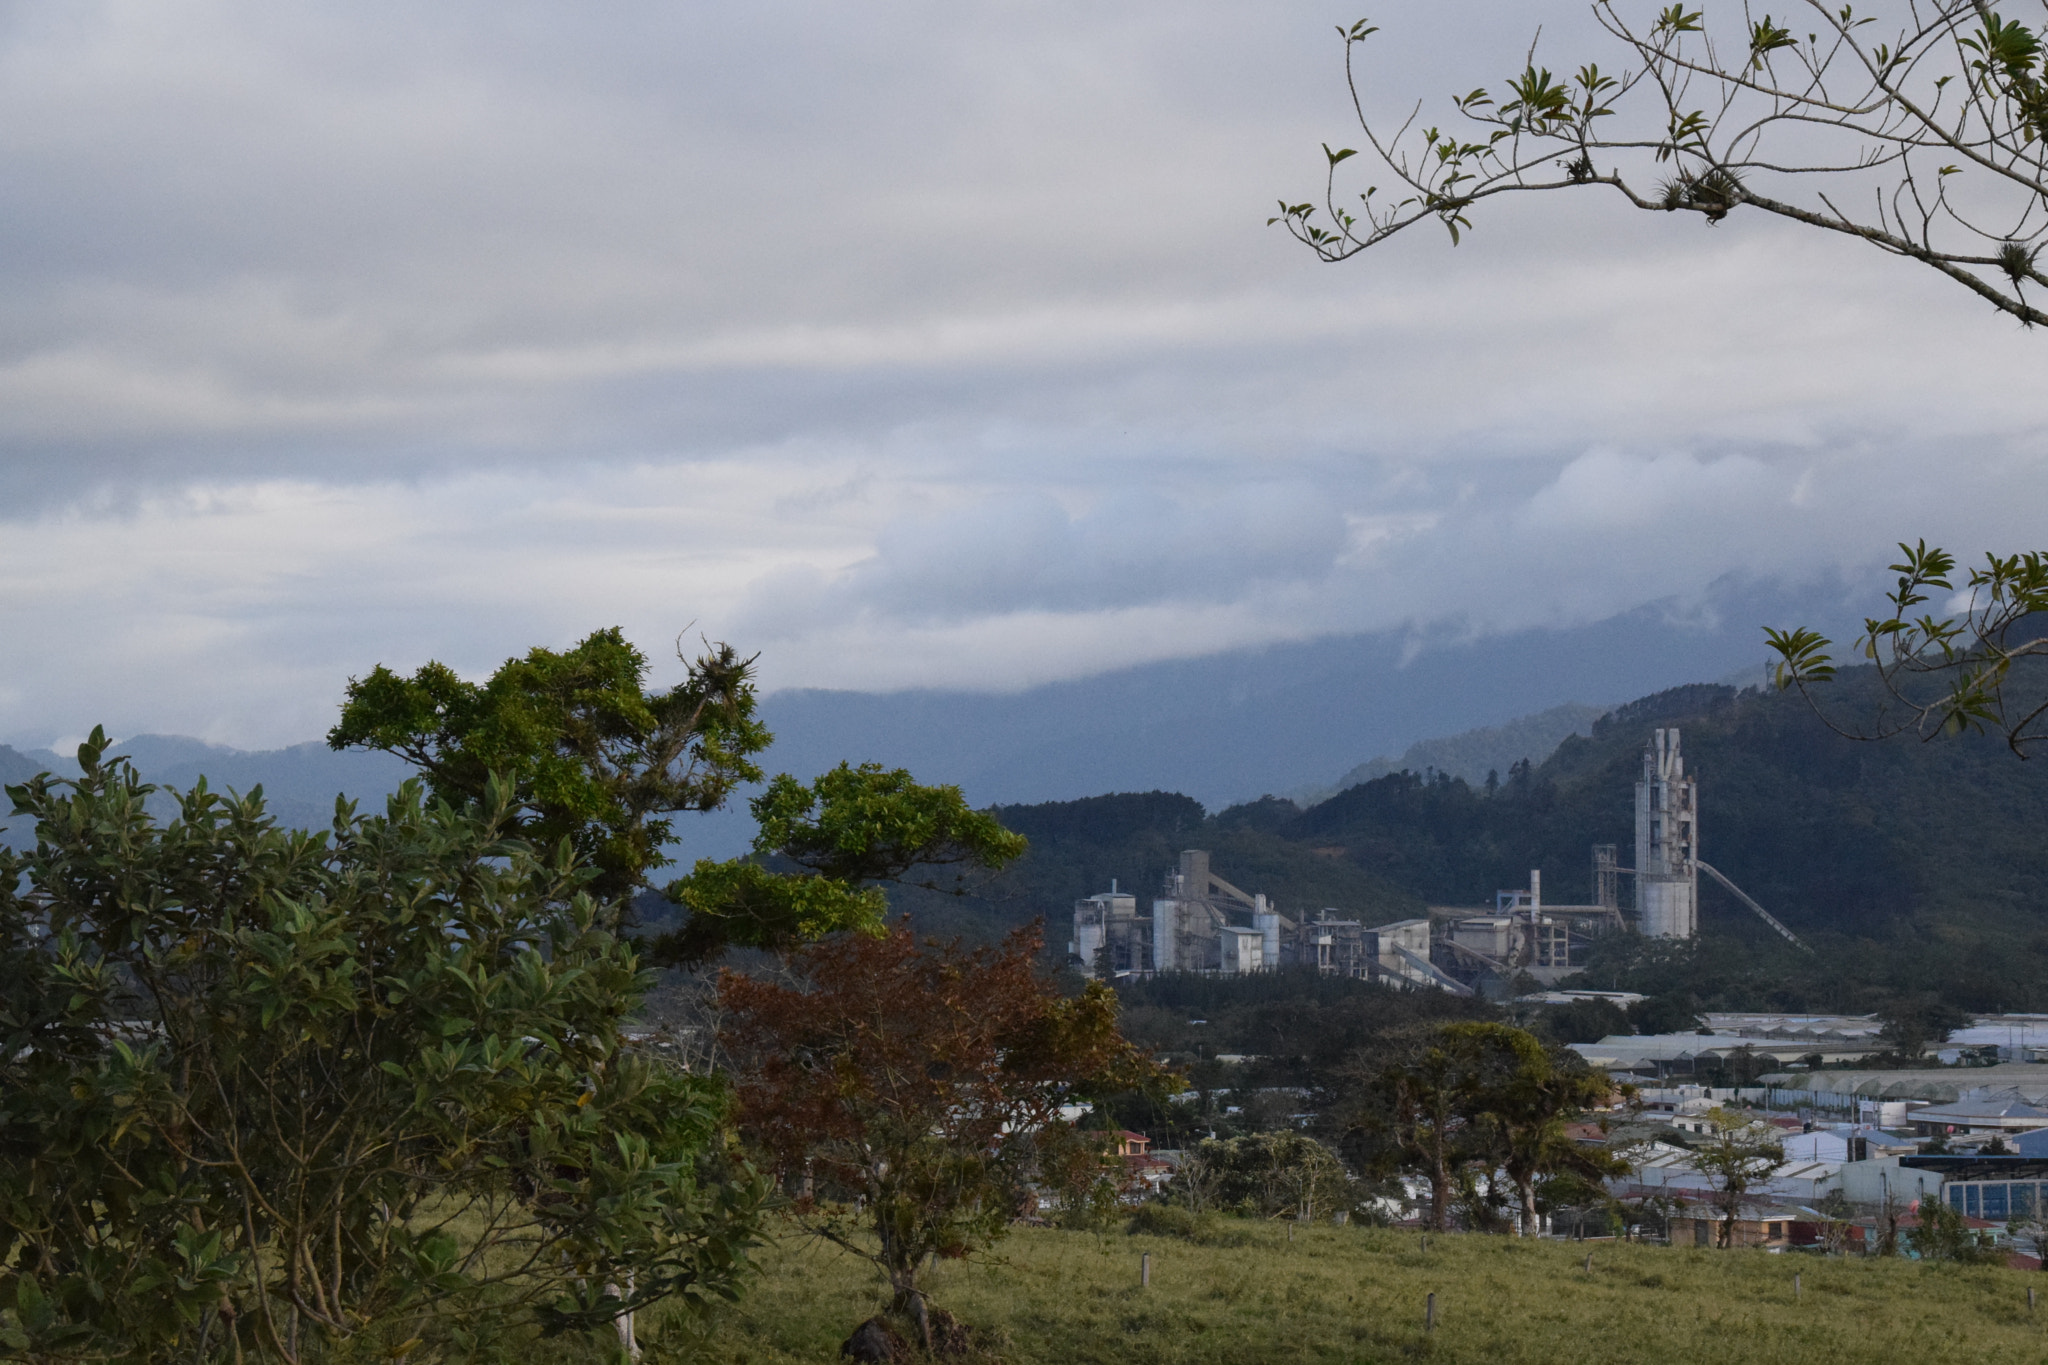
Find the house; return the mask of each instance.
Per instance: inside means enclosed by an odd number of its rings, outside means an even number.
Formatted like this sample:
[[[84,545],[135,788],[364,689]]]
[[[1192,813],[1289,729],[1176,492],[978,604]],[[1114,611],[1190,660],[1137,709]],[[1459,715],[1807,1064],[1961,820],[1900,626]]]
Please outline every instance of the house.
[[[1116,1153],[1122,1160],[1125,1171],[1125,1203],[1142,1203],[1163,1193],[1178,1170],[1180,1153],[1155,1155],[1151,1151],[1151,1140],[1145,1135],[1124,1129],[1116,1135]]]
[[[1790,1246],[1812,1244],[1813,1232],[1812,1220],[1795,1209],[1768,1204],[1744,1204],[1739,1207],[1729,1244],[1736,1248],[1758,1248],[1777,1253]],[[1687,1203],[1669,1219],[1670,1239],[1673,1246],[1720,1247],[1723,1213],[1705,1204]]]

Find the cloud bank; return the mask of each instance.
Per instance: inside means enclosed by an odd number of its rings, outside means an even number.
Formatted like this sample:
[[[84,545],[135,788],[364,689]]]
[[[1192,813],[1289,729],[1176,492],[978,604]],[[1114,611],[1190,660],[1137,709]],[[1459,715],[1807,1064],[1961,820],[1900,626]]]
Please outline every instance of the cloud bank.
[[[468,670],[617,621],[654,650],[699,631],[758,650],[772,686],[1005,688],[1239,646],[1407,626],[1422,640],[1592,620],[1737,574],[1819,584],[1882,567],[1892,541],[1924,535],[1971,549],[2028,545],[2048,482],[2040,341],[1898,261],[1735,216],[1718,228],[1634,216],[1594,199],[1509,207],[1459,247],[1420,234],[1343,268],[1318,267],[1262,222],[1268,203],[1315,183],[1323,142],[1345,140],[1338,10],[1195,3],[682,7],[629,2],[578,13],[539,3],[327,6],[204,0],[172,7],[109,2],[0,8],[0,299],[0,737],[42,743],[101,721],[259,747],[319,734],[348,675],[437,656]],[[1382,16],[1387,99],[1467,88],[1519,64],[1527,7],[1411,1]],[[1430,48],[1447,30],[1485,35],[1455,52]]]

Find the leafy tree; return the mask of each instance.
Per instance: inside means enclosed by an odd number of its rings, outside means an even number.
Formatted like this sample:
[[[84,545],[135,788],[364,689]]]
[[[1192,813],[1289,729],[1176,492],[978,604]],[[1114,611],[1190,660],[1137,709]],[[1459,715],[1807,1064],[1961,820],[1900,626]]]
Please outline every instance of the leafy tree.
[[[1911,733],[1923,739],[1969,732],[1999,735],[2016,755],[2024,759],[2048,737],[2048,635],[2041,630],[2041,614],[2048,609],[2048,554],[2030,551],[2007,556],[1987,554],[1985,564],[1960,575],[1953,554],[1922,542],[1899,545],[1901,559],[1889,567],[1898,577],[1885,615],[1867,618],[1851,652],[1873,663],[1880,692],[1873,705],[1854,704],[1861,719],[1847,722],[1830,716],[1817,690],[1838,678],[1831,640],[1808,628],[1765,631],[1769,648],[1779,657],[1773,675],[1779,688],[1798,690],[1838,733],[1867,741]],[[1946,611],[1924,610],[1938,596]]]
[[[676,813],[719,809],[740,785],[763,780],[755,758],[772,740],[757,718],[752,661],[720,643],[689,664],[686,679],[667,690],[647,690],[648,658],[611,627],[560,653],[539,647],[505,663],[483,684],[466,682],[446,665],[431,661],[406,679],[381,665],[350,684],[340,720],[327,737],[334,748],[361,747],[394,753],[418,767],[435,795],[456,804],[478,800],[496,773],[511,780],[519,833],[545,848],[564,840],[594,872],[590,891],[607,912],[620,911],[667,858]],[[918,785],[906,771],[843,764],[807,785],[786,774],[774,778],[750,804],[760,826],[752,857],[723,862],[703,860],[666,892],[694,913],[681,929],[652,945],[656,959],[674,963],[706,960],[731,945],[781,949],[841,928],[880,932],[888,904],[871,882],[902,880],[914,868],[950,865],[998,868],[1022,854],[1025,842],[988,815],[970,810],[956,787]]]
[[[1874,13],[1808,0],[1782,23],[1744,8],[1708,22],[1705,11],[1667,5],[1645,26],[1612,0],[1594,0],[1593,13],[1619,59],[1604,70],[1596,59],[1547,69],[1531,44],[1524,68],[1499,87],[1451,97],[1448,122],[1427,118],[1404,96],[1389,120],[1370,97],[1356,54],[1378,29],[1364,20],[1342,30],[1352,102],[1372,162],[1393,177],[1391,193],[1338,191],[1355,150],[1324,147],[1328,172],[1321,202],[1282,203],[1274,219],[1325,260],[1345,260],[1422,221],[1438,221],[1457,243],[1481,204],[1500,195],[1602,191],[1639,210],[1696,215],[1711,225],[1746,209],[1857,239],[1935,270],[2029,325],[2048,320],[2024,290],[2048,283],[2038,256],[2048,225],[2048,56],[2039,33],[1975,0],[1880,4]]]
[[[876,883],[908,884],[928,890],[957,889],[965,880],[958,870],[951,889],[933,878],[937,868],[997,870],[1024,854],[1027,842],[990,814],[969,809],[958,786],[920,786],[907,771],[842,763],[807,785],[780,774],[750,804],[758,825],[753,857],[727,861],[699,860],[690,875],[670,885],[668,894],[694,912],[683,928],[656,945],[662,957],[674,961],[702,961],[733,942],[782,950],[846,927],[879,932],[889,905]]]
[[[479,800],[495,774],[511,779],[516,795],[519,832],[543,848],[566,839],[595,874],[590,891],[601,903],[623,903],[652,870],[667,864],[662,848],[672,835],[672,814],[719,809],[736,787],[764,776],[753,760],[772,738],[757,719],[752,662],[722,643],[689,664],[686,679],[665,691],[646,691],[649,659],[610,627],[561,652],[538,647],[504,664],[484,683],[467,682],[446,665],[430,661],[407,679],[380,664],[363,678],[350,680],[340,719],[327,735],[331,747],[382,750],[405,759],[423,773],[432,794],[458,807]]]
[[[1937,1198],[1920,1201],[1917,1226],[1910,1234],[1913,1248],[1923,1260],[1968,1264],[1999,1264],[2005,1259],[1988,1231],[1974,1231],[1969,1228],[1962,1212],[1943,1200]]]
[[[1118,1152],[1118,1130],[1090,1127],[1085,1122],[1042,1130],[1033,1148],[1038,1188],[1057,1201],[1059,1224],[1074,1230],[1102,1231],[1124,1210],[1124,1195],[1133,1186],[1127,1166]]]
[[[1565,1124],[1608,1097],[1613,1085],[1567,1050],[1549,1050],[1534,1034],[1499,1022],[1465,1021],[1439,1026],[1391,1064],[1369,1074],[1346,1119],[1351,1130],[1376,1146],[1379,1167],[1405,1167],[1424,1177],[1431,1189],[1429,1226],[1443,1231],[1455,1200],[1476,1208],[1492,1201],[1476,1192],[1480,1173],[1503,1172],[1514,1187],[1521,1231],[1532,1236],[1538,1224],[1537,1184],[1566,1177],[1592,1182],[1623,1172],[1624,1164],[1603,1152],[1585,1149],[1569,1137]]]
[[[1876,1014],[1881,1022],[1880,1037],[1895,1053],[1909,1061],[1923,1056],[1930,1044],[1944,1043],[1955,1029],[1968,1026],[1973,1019],[1969,1014],[1946,1003],[1932,994],[1923,993],[1894,998],[1879,1009]]]
[[[1764,1183],[1784,1160],[1783,1148],[1774,1131],[1747,1116],[1720,1107],[1707,1114],[1710,1130],[1693,1148],[1693,1163],[1711,1181],[1710,1204],[1722,1214],[1718,1245],[1724,1249],[1733,1246],[1734,1226],[1750,1193]]]
[[[1614,1087],[1605,1075],[1591,1070],[1572,1051],[1547,1049],[1532,1034],[1501,1024],[1458,1025],[1487,1056],[1469,1101],[1479,1121],[1493,1134],[1499,1165],[1514,1185],[1518,1198],[1521,1236],[1535,1236],[1539,1225],[1536,1186],[1539,1179],[1573,1176],[1590,1182],[1626,1173],[1626,1164],[1602,1150],[1585,1147],[1570,1136],[1566,1123],[1607,1100]]]
[[[148,813],[153,792],[96,732],[80,749],[77,781],[42,776],[8,790],[15,812],[35,820],[36,847],[0,856],[0,1305],[0,1357],[41,1361],[326,1360],[345,1353],[493,1355],[497,1336],[603,1326],[664,1298],[699,1307],[737,1292],[766,1186],[722,1151],[725,1088],[632,1051],[620,1034],[646,982],[631,946],[609,930],[574,855],[511,837],[522,823],[511,788],[487,781],[481,801],[461,809],[408,783],[375,818],[339,803],[330,832],[279,829],[256,794],[231,800],[197,785],[163,824]]]
[[[1334,1151],[1312,1137],[1297,1132],[1273,1131],[1222,1139],[1205,1139],[1191,1152],[1186,1193],[1199,1184],[1200,1194],[1189,1194],[1191,1208],[1217,1207],[1259,1217],[1291,1216],[1312,1219],[1344,1206],[1353,1183],[1349,1173]]]
[[[1365,1084],[1347,1103],[1346,1130],[1367,1140],[1374,1167],[1412,1170],[1427,1182],[1431,1191],[1427,1223],[1432,1230],[1447,1231],[1452,1202],[1460,1194],[1463,1169],[1486,1153],[1486,1132],[1474,1122],[1473,1097],[1483,1089],[1488,1024],[1460,1023],[1439,1027],[1410,1045],[1393,1061],[1355,1077]]]
[[[919,1274],[934,1257],[966,1257],[998,1240],[1016,1214],[1041,1146],[1070,1135],[1066,1105],[1159,1082],[1163,1075],[1118,1034],[1114,993],[1092,982],[1077,998],[1059,998],[1033,966],[1042,943],[1037,926],[1014,932],[999,948],[921,943],[905,924],[882,937],[844,935],[804,948],[791,957],[796,985],[723,972],[724,1044],[734,1060],[742,1129],[785,1181],[803,1190],[796,1206],[817,1233],[875,1264],[891,1286],[893,1311],[911,1319],[928,1350],[932,1326]]]

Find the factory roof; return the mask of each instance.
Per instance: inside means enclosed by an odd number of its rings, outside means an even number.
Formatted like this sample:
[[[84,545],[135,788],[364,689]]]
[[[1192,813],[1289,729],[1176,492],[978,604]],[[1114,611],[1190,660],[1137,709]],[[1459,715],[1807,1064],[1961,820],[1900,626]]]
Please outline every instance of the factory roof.
[[[1597,1042],[1570,1045],[1591,1065],[1627,1069],[1646,1064],[1680,1062],[1705,1057],[1721,1058],[1744,1048],[1758,1057],[1776,1061],[1791,1061],[1815,1053],[1860,1056],[1874,1049],[1858,1045],[1833,1044],[1822,1046],[1812,1039],[1784,1040],[1723,1033],[1677,1033],[1656,1035],[1611,1035]]]
[[[2028,1103],[2041,1104],[2048,1101],[2048,1064],[2003,1063],[1987,1067],[1953,1068],[1929,1068],[1872,1071],[1850,1070],[1771,1074],[1760,1077],[1760,1084],[1778,1089],[1878,1099],[1915,1099],[1943,1103],[1958,1101],[1969,1090],[1990,1086],[2015,1088]]]
[[[1737,1012],[1713,1012],[1701,1016],[1703,1025],[1714,1032],[1774,1039],[1804,1039],[1834,1041],[1875,1042],[1883,1025],[1873,1016],[1854,1016]]]
[[[2019,1131],[2035,1129],[2048,1122],[2048,1111],[2029,1103],[2015,1087],[1999,1090],[1975,1090],[1966,1092],[1952,1102],[1938,1104],[1912,1112],[1909,1120],[1914,1124],[1995,1126]]]
[[[1553,990],[1528,994],[1516,997],[1516,1003],[1531,1003],[1551,1005],[1564,1005],[1586,1000],[1604,1000],[1621,1007],[1643,1002],[1647,997],[1639,993],[1620,991],[1568,990]]]

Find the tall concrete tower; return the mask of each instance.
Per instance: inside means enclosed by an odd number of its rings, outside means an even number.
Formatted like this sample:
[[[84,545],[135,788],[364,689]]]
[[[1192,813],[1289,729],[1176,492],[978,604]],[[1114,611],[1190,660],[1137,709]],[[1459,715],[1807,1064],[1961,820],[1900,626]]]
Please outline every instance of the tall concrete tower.
[[[1638,929],[1648,937],[1691,938],[1697,930],[1697,782],[1685,774],[1678,729],[1657,729],[1643,752],[1643,775],[1636,787],[1636,899]]]

